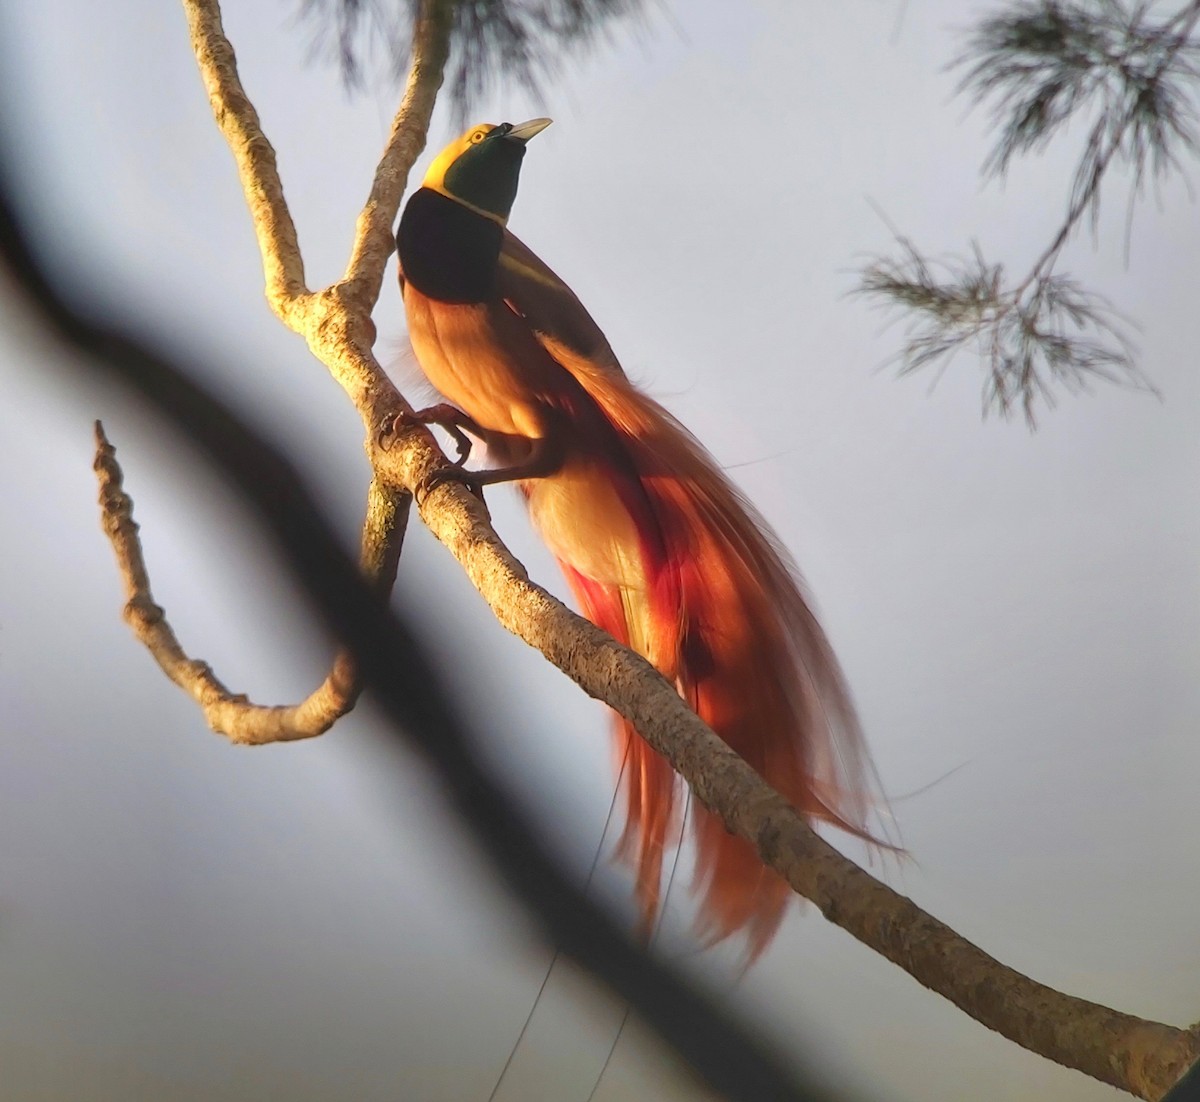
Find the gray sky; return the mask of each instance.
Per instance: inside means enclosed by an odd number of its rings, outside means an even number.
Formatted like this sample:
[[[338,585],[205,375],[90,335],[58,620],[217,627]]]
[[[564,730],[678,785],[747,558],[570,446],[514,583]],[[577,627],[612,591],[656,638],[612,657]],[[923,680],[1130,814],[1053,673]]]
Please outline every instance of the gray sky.
[[[476,113],[494,121],[550,113],[557,123],[531,146],[511,226],[578,291],[633,375],[683,418],[757,502],[801,564],[853,687],[911,862],[878,872],[999,959],[1074,994],[1179,1025],[1198,1018],[1194,802],[1200,647],[1200,450],[1195,287],[1200,284],[1200,227],[1181,183],[1138,210],[1128,267],[1120,250],[1125,181],[1113,181],[1098,250],[1078,241],[1066,263],[1142,324],[1141,363],[1164,399],[1110,388],[1063,401],[1038,432],[978,417],[979,371],[965,358],[937,386],[878,370],[900,338],[847,292],[855,265],[890,237],[868,199],[928,250],[962,250],[972,238],[1017,273],[1040,252],[1062,216],[1073,147],[1013,170],[1006,188],[979,185],[985,123],[954,100],[945,65],[969,6],[929,2],[898,5],[780,3],[684,5],[569,71],[541,102],[503,94]],[[322,676],[326,647],[294,612],[295,595],[227,496],[159,426],[117,396],[69,382],[6,301],[1,338],[4,537],[0,547],[0,1056],[6,1101],[106,1099],[484,1102],[534,995],[549,956],[450,825],[419,763],[398,772],[380,749],[368,707],[313,744],[238,751],[211,734],[122,626],[117,575],[96,521],[89,422],[102,415],[124,463],[157,593],[185,645],[256,701],[293,701]],[[20,83],[25,160],[45,225],[70,272],[116,308],[136,310],[211,366],[209,381],[253,410],[304,467],[353,546],[367,482],[357,417],[322,370],[266,310],[257,254],[229,155],[214,129],[178,9],[134,0],[99,6],[47,0],[9,8],[0,45],[6,70]],[[734,951],[696,954],[687,939],[689,899],[682,872],[671,893],[665,945],[774,1037],[865,1098],[1100,1101],[1112,1091],[995,1037],[811,912],[797,908],[763,961],[737,983]],[[448,555],[414,523],[401,563],[400,601],[420,616],[502,763],[575,867],[586,870],[603,828],[612,788],[604,712],[493,622]],[[283,5],[239,2],[225,11],[245,82],[275,147],[314,286],[339,274],[391,111],[387,93],[347,100],[330,71],[304,65],[306,41]],[[586,981],[560,967],[500,1099],[586,1099],[621,1014]],[[635,1028],[623,1039],[595,1102],[702,1097]],[[564,589],[509,492],[490,493],[497,527],[541,582]],[[400,380],[412,377],[396,293],[379,308],[380,355]],[[602,863],[604,890],[627,907],[624,873]],[[455,132],[443,111],[430,142],[436,149]]]

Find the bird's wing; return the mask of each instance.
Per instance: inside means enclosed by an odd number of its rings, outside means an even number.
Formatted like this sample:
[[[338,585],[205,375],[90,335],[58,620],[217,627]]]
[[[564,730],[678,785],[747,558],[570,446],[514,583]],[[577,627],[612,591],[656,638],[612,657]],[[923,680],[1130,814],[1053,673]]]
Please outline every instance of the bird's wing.
[[[500,295],[512,310],[526,320],[542,342],[558,359],[564,351],[570,354],[569,359],[584,361],[603,372],[623,373],[617,358],[602,331],[570,288],[524,244],[510,232],[506,231],[498,267],[498,287]]]

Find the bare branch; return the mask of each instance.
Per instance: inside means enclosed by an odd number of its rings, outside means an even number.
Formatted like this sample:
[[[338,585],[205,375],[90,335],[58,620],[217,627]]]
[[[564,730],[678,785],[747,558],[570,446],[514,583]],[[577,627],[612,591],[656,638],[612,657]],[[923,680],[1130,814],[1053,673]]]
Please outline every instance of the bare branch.
[[[257,745],[315,737],[322,734],[355,705],[362,687],[351,653],[340,649],[324,682],[300,704],[289,706],[265,706],[253,704],[243,695],[230,692],[205,661],[188,658],[161,608],[153,599],[131,500],[122,487],[123,474],[100,422],[95,422],[97,452],[94,465],[99,483],[102,525],[112,544],[126,592],[125,619],[171,681],[197,701],[210,728],[237,744]],[[398,510],[396,496],[372,482],[362,540],[363,575],[385,599],[394,581],[407,511],[407,498]]]
[[[404,94],[383,155],[376,171],[368,201],[359,217],[352,253],[343,280],[349,296],[369,313],[378,297],[386,262],[394,247],[393,227],[411,168],[424,148],[435,101],[441,85],[449,48],[448,17],[443,0],[420,0],[414,23],[411,64]]]
[[[234,51],[223,31],[219,5],[215,0],[184,0],[192,44],[217,123],[234,156],[262,255],[268,302],[285,323],[297,301],[307,294],[303,264],[295,228],[284,195],[277,168],[274,149],[263,134],[257,112],[246,95],[238,76]]]
[[[316,293],[306,292],[296,236],[276,169],[274,152],[240,83],[234,52],[223,31],[218,0],[184,0],[199,66],[209,89],[215,119],[233,151],[263,255],[267,279],[267,298],[284,324],[305,338],[312,353],[328,368],[361,413],[368,433],[375,433],[408,406],[371,353],[377,332],[369,314],[378,296],[384,266],[392,248],[390,222],[398,208],[409,170],[422,150],[445,59],[446,29],[440,13],[445,0],[421,0],[413,42],[413,62],[407,89],[357,227],[356,238],[344,280]],[[291,283],[277,275],[285,269],[295,277]]]

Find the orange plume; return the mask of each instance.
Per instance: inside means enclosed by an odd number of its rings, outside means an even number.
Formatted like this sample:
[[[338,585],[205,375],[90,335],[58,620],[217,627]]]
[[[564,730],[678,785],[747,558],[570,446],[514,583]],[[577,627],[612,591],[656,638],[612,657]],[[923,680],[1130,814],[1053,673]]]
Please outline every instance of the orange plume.
[[[476,127],[442,153],[405,209],[397,236],[402,286],[413,350],[430,381],[459,411],[437,406],[424,418],[467,429],[484,441],[497,468],[458,475],[471,484],[518,481],[535,525],[558,560],[586,616],[654,664],[705,722],[807,818],[829,822],[867,840],[871,767],[847,688],[826,637],[805,600],[795,570],[770,531],[699,444],[670,414],[629,382],[601,331],[564,282],[505,228],[525,141],[548,120],[518,126]],[[709,811],[692,804],[701,926],[713,942],[745,930],[751,959],[765,948],[781,920],[791,889]],[[679,815],[679,782],[669,764],[624,720],[617,719],[617,744],[628,819],[618,851],[635,865],[638,896],[647,932],[659,909],[664,850]]]
[[[852,703],[831,647],[804,598],[795,572],[768,528],[699,444],[669,413],[622,377],[581,370],[560,348],[558,359],[578,378],[613,430],[597,458],[571,462],[563,476],[574,485],[564,494],[553,478],[523,483],[534,522],[546,538],[586,616],[650,660],[671,681],[701,718],[801,812],[866,838],[870,764]],[[765,947],[779,924],[792,889],[763,864],[747,841],[729,833],[717,817],[695,802],[691,814],[696,849],[701,921],[714,942],[744,928],[752,958]],[[638,892],[648,930],[658,909],[663,853],[677,813],[679,782],[671,767],[623,719],[617,718],[617,754],[625,760],[626,829],[619,850],[636,863]],[[597,544],[605,547],[613,571],[596,570]],[[604,460],[619,449],[620,463]]]

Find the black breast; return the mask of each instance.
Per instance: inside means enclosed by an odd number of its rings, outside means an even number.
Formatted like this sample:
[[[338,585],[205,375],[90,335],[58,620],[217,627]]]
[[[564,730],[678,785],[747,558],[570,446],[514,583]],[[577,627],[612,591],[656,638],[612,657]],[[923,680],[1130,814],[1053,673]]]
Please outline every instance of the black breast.
[[[492,296],[503,235],[503,226],[432,190],[422,187],[409,199],[402,214],[397,235],[398,256],[403,277],[428,297],[444,302],[471,303],[483,301]]]

